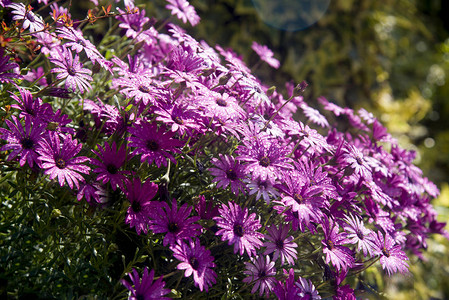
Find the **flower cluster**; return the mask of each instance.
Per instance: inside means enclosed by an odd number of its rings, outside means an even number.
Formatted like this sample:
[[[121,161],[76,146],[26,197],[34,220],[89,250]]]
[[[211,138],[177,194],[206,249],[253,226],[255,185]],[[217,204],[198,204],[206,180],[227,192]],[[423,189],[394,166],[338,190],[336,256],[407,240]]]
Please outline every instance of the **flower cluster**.
[[[32,171],[35,175],[70,191],[80,202],[83,198],[96,209],[116,210],[123,213],[123,223],[140,238],[147,238],[164,251],[166,267],[149,271],[145,267],[141,280],[136,269],[128,270],[132,283],[121,281],[130,292],[130,299],[164,299],[170,292],[161,276],[181,271],[201,291],[209,291],[217,284],[223,292],[229,279],[231,286],[250,285],[252,293],[284,299],[321,299],[319,287],[339,299],[354,297],[354,289],[342,284],[347,274],[355,274],[376,260],[388,274],[408,272],[406,249],[417,256],[426,246],[426,239],[433,233],[445,234],[429,201],[438,195],[438,190],[413,163],[414,153],[401,148],[376,119],[320,98],[321,111],[309,106],[301,96],[306,84],[285,87],[287,96],[264,85],[233,51],[199,42],[175,24],[169,23],[162,29],[130,0],[125,0],[116,13],[104,12],[118,23],[119,32],[105,38],[122,44],[123,50],[108,51],[93,44],[64,8],[55,6],[53,16],[60,10],[59,21],[48,27],[40,17],[22,4],[10,4],[12,19],[20,23],[40,47],[45,70],[31,69],[31,75],[22,78],[19,65],[10,61],[8,48],[0,48],[0,81],[3,89],[11,88],[12,112],[0,129],[1,148],[8,160]],[[166,8],[183,21],[195,26],[201,20],[187,0],[169,0]],[[271,50],[254,42],[253,48],[263,61],[275,68],[280,67]],[[145,264],[153,266],[161,266],[153,256]],[[40,81],[44,71],[52,81]],[[191,286],[183,293],[196,293]],[[95,22],[96,17],[91,15],[86,20]],[[297,274],[317,274],[309,278]],[[112,200],[111,193],[118,195],[118,199]],[[161,275],[152,282],[156,272]]]

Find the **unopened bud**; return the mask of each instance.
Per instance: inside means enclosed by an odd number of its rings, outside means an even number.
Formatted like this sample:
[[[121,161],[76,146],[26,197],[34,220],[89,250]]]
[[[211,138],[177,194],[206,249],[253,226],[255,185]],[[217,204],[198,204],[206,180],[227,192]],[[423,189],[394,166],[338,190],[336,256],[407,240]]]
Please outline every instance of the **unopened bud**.
[[[229,81],[232,76],[230,73],[228,73],[224,75],[219,78],[219,83],[220,85],[224,85]]]
[[[148,25],[149,23],[152,27],[153,26],[157,23],[157,19],[153,17],[152,16],[148,22]]]
[[[137,43],[134,45],[134,49],[132,50],[137,51],[142,48],[145,44],[145,40],[144,40],[142,41],[141,41]]]
[[[142,31],[145,31],[150,29],[154,24],[150,22],[146,22],[142,27]]]
[[[293,96],[298,96],[302,94],[308,85],[306,81],[303,81],[295,87],[293,91]]]
[[[346,167],[344,171],[344,175],[343,175],[344,177],[349,176],[351,176],[354,172],[355,171],[352,167],[348,166],[349,167]]]
[[[202,73],[200,75],[207,77],[214,73],[217,70],[214,68],[210,68],[208,69],[204,69]]]
[[[274,86],[270,87],[267,91],[267,93],[266,93],[268,97],[271,97],[274,93],[276,91],[276,87]]]

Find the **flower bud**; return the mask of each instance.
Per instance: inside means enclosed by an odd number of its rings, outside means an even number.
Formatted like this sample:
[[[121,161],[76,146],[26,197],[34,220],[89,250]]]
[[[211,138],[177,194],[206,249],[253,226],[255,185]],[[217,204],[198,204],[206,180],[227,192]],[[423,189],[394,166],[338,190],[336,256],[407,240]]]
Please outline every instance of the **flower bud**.
[[[219,83],[220,85],[224,85],[229,81],[232,76],[230,73],[228,73],[224,75],[219,78]]]
[[[293,91],[293,96],[295,97],[301,95],[304,91],[308,85],[306,81],[303,81],[295,87]]]
[[[276,90],[276,86],[274,86],[270,87],[267,91],[267,93],[266,93],[268,97],[271,97],[274,93]]]

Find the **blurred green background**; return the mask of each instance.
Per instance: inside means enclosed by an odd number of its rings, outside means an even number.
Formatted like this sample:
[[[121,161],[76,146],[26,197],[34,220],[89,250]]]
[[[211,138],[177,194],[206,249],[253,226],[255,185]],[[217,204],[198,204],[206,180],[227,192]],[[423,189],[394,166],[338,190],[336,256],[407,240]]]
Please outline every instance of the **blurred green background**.
[[[449,0],[365,0],[297,1],[231,0],[191,0],[191,4],[195,6],[202,19],[200,25],[187,31],[213,45],[217,43],[224,47],[230,47],[252,66],[257,64],[259,56],[250,49],[253,41],[267,45],[281,62],[281,70],[275,70],[263,63],[254,72],[268,85],[275,85],[281,91],[285,82],[293,79],[296,84],[305,79],[309,84],[305,96],[308,103],[314,103],[318,96],[323,96],[336,103],[356,109],[365,108],[381,120],[403,147],[417,151],[416,164],[424,170],[424,175],[437,184],[441,191],[441,196],[433,202],[439,214],[440,221],[447,221],[449,217],[449,187],[448,183],[449,165],[449,88],[447,77],[449,73]],[[406,277],[391,277],[384,283],[377,272],[367,275],[391,299],[449,299],[449,242],[442,237],[434,237],[429,243],[423,260],[411,259],[411,275]],[[286,31],[277,28],[298,25],[291,22],[292,14],[301,18],[300,5],[311,15],[323,15],[316,23],[298,31]],[[255,6],[271,6],[272,15],[263,10],[260,14]],[[319,6],[325,6],[327,1],[329,5],[324,13]]]

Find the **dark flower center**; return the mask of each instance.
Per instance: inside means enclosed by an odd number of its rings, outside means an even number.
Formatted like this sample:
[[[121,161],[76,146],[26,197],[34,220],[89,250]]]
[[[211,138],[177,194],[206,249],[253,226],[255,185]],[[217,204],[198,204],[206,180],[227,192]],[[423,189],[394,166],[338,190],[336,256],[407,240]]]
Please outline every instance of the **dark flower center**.
[[[29,138],[24,138],[21,142],[22,145],[24,149],[30,149],[32,148],[34,144],[33,140],[32,140]]]
[[[356,156],[355,160],[356,158],[356,160],[359,165],[363,165],[362,157],[360,156]]]
[[[266,181],[263,181],[259,182],[259,188],[264,189],[268,188],[267,187],[267,182]]]
[[[284,241],[280,240],[277,240],[275,243],[275,244],[278,250],[279,249],[283,249],[284,247]]]
[[[147,86],[143,85],[139,85],[138,90],[142,92],[143,93],[150,93],[150,90]]]
[[[86,44],[82,39],[78,39],[76,42],[83,47],[87,46],[86,45]]]
[[[293,196],[294,199],[297,203],[302,204],[304,202],[304,198],[298,193],[295,193]]]
[[[118,170],[116,166],[112,164],[109,164],[106,169],[107,169],[107,171],[111,174],[116,174]]]
[[[232,181],[237,179],[237,175],[233,169],[231,168],[232,169],[228,169],[226,172],[226,174],[227,178],[231,180]]]
[[[137,293],[136,291],[136,300],[145,300],[145,295],[143,294]]]
[[[302,130],[301,133],[302,133],[304,137],[308,138],[310,134],[308,134],[310,133],[304,130]]]
[[[190,258],[189,262],[192,267],[194,270],[198,270],[200,265],[199,260],[195,257],[191,257],[193,258]]]
[[[68,67],[67,71],[69,75],[74,76],[76,75],[76,72],[74,68],[72,67]]]
[[[139,201],[133,201],[132,205],[131,206],[132,210],[136,213],[139,213],[142,209],[141,205]]]
[[[133,24],[129,26],[131,27],[130,28],[134,30],[135,32],[139,32],[140,30],[138,25],[134,24]]]
[[[359,239],[363,240],[364,238],[364,236],[360,229],[358,229],[357,228],[356,233]]]
[[[331,240],[327,240],[326,243],[327,246],[329,250],[332,250],[334,246],[334,244]]]
[[[27,12],[26,14],[26,18],[31,22],[35,22],[35,19],[32,13],[31,12]]]
[[[387,257],[390,257],[391,254],[389,250],[387,250],[385,246],[384,246],[382,250],[383,255]]]
[[[170,222],[168,225],[168,231],[172,233],[176,233],[179,229],[179,228],[178,224],[174,222]]]
[[[174,122],[180,125],[182,125],[184,123],[182,118],[178,116],[177,116],[173,118]]]
[[[266,275],[266,274],[265,270],[260,270],[258,274],[259,279],[260,278],[264,278]]]
[[[29,114],[33,116],[35,115],[35,113],[34,109],[30,107],[26,107],[25,111]]]
[[[217,106],[218,105],[222,107],[226,107],[227,105],[227,103],[223,98],[220,98],[216,99]]]
[[[61,159],[63,158],[58,158],[58,160],[57,158],[55,162],[56,166],[60,169],[64,169],[66,167],[66,163],[65,160]]]
[[[237,235],[239,237],[243,237],[245,232],[245,231],[242,225],[239,224],[235,224],[233,230],[235,235]]]
[[[153,151],[157,151],[159,148],[159,146],[157,142],[153,140],[149,140],[146,145],[149,150]]]
[[[269,166],[271,162],[269,158],[266,156],[264,156],[260,159],[259,164],[264,167],[268,167]]]

